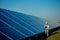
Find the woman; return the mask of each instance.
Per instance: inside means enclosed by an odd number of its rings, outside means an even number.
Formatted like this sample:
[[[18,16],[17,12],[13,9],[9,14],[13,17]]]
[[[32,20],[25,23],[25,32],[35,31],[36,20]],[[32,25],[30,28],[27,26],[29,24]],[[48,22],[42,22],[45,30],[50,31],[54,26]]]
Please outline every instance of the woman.
[[[45,27],[44,25],[45,29],[45,33],[48,38],[49,32],[49,26],[47,20],[45,23]]]

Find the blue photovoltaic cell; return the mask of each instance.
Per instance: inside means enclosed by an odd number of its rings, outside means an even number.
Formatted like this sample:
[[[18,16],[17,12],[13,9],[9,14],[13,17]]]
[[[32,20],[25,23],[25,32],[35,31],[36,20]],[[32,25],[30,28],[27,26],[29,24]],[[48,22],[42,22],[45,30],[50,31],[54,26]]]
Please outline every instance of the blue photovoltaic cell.
[[[15,40],[20,39],[21,39],[32,36],[39,33],[44,32],[44,25],[45,19],[36,17],[34,16],[29,15],[21,13],[19,13],[11,11],[5,9],[1,9],[0,7],[0,33],[3,34],[4,37],[4,34]],[[51,26],[50,29],[53,28],[55,28]],[[50,22],[50,24],[51,24],[51,23]],[[6,38],[8,40],[9,38],[8,39]]]

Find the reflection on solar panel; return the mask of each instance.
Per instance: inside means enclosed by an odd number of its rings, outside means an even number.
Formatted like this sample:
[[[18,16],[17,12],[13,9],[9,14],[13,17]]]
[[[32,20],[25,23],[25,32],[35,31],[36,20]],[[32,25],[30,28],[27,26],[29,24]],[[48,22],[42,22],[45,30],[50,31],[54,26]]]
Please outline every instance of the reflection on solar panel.
[[[23,13],[19,13],[7,10],[3,9],[0,8],[0,35],[2,36],[0,36],[2,40],[4,38],[4,39],[9,40],[10,39],[11,40],[15,39],[13,40],[21,39],[35,35],[39,33],[44,32],[44,24],[45,20],[44,19],[33,16],[24,14]],[[50,28],[52,28],[51,26]],[[2,37],[3,37],[3,38],[2,38]]]

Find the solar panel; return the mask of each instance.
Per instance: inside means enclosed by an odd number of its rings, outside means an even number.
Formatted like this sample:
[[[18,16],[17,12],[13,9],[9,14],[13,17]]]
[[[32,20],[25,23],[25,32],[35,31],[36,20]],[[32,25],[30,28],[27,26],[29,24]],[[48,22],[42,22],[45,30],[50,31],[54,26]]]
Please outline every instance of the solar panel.
[[[10,39],[10,40],[17,40],[17,39],[21,39],[28,37],[38,34],[38,33],[44,32],[44,22],[46,21],[43,18],[38,18],[39,17],[31,16],[31,15],[23,14],[23,13],[18,13],[18,12],[10,11],[10,10],[2,9],[0,8],[0,33],[1,33],[1,35],[8,37],[6,38],[7,40]],[[51,26],[50,28],[52,28]],[[7,38],[8,38],[8,39]]]

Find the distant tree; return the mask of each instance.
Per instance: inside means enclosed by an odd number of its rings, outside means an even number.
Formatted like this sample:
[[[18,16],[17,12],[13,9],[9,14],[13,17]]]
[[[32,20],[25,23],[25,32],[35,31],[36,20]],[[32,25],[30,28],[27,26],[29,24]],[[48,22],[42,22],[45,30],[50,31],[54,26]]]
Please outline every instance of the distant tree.
[[[60,23],[60,22],[59,21],[59,23]]]

